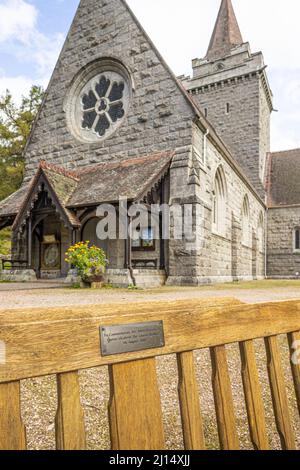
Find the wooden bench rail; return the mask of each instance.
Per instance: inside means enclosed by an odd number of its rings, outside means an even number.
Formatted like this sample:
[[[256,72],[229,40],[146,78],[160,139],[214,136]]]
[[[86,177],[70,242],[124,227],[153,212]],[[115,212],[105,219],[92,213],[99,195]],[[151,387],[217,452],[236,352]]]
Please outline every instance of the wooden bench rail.
[[[81,405],[77,370],[98,366],[108,365],[110,378],[109,422],[112,448],[117,450],[164,449],[165,441],[160,394],[157,379],[155,357],[173,353],[177,354],[178,380],[178,390],[184,445],[187,450],[206,448],[202,419],[201,403],[196,376],[193,351],[204,348],[210,348],[212,371],[212,382],[220,446],[224,450],[239,449],[240,445],[226,352],[226,344],[238,343],[241,357],[241,372],[251,440],[255,450],[269,449],[263,402],[257,367],[253,339],[264,338],[267,357],[267,366],[275,419],[282,449],[295,450],[295,436],[291,420],[277,336],[287,333],[291,357],[294,352],[295,343],[300,340],[300,301],[279,302],[254,305],[246,305],[232,299],[205,300],[102,306],[70,309],[0,311],[0,341],[5,341],[7,354],[6,363],[0,365],[0,449],[26,449],[26,435],[20,412],[20,379],[57,374],[58,407],[56,419],[56,449],[85,449],[85,431],[83,411]],[[147,322],[163,320],[165,333],[165,344],[163,348],[105,357],[101,357],[99,327],[107,325]],[[300,365],[292,362],[291,366],[297,402],[300,412]]]
[[[300,331],[300,301],[296,301],[253,305],[244,305],[230,301],[224,301],[216,307],[216,301],[201,301],[152,304],[134,304],[99,306],[88,317],[89,307],[67,310],[68,319],[64,319],[64,309],[38,310],[39,314],[28,309],[18,313],[22,315],[23,323],[17,317],[14,323],[12,319],[16,314],[0,313],[0,340],[5,342],[7,351],[7,362],[0,367],[0,383],[27,378],[66,372],[169,354],[199,349]],[[166,344],[164,348],[104,357],[100,353],[99,327],[106,325],[160,321],[164,322]],[[73,312],[74,319],[69,315]]]

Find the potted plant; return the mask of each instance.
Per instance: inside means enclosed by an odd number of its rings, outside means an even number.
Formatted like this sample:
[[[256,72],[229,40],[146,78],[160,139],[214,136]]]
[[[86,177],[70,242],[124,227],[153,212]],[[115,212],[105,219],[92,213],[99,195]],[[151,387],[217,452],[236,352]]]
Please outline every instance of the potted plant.
[[[95,283],[99,284],[103,283],[103,278],[108,261],[106,258],[105,252],[101,249],[95,246],[90,246],[90,241],[80,242],[75,245],[70,247],[67,252],[65,261],[77,270],[78,275],[81,277],[82,281],[86,283],[91,285]]]

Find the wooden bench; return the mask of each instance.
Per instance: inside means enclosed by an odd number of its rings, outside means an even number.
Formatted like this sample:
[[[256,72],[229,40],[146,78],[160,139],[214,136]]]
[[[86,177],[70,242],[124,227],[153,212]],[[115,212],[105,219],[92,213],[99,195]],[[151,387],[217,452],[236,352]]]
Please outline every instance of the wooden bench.
[[[239,343],[242,367],[241,371],[251,439],[255,449],[269,449],[263,401],[254,350],[254,338],[264,338],[267,357],[267,366],[277,428],[283,449],[295,449],[295,438],[292,426],[277,336],[281,334],[287,334],[292,355],[294,342],[300,340],[300,301],[246,305],[230,299],[143,303],[73,308],[6,310],[0,311],[0,341],[6,345],[6,362],[0,366],[0,449],[26,449],[26,435],[20,412],[20,380],[52,374],[57,374],[58,409],[56,419],[56,439],[57,449],[85,449],[85,430],[83,413],[80,401],[78,370],[109,365],[110,387],[109,418],[112,449],[121,450],[152,449],[165,449],[165,442],[160,395],[157,381],[155,357],[176,353],[178,366],[178,387],[184,443],[185,449],[205,449],[200,400],[196,378],[193,351],[204,348],[210,348],[212,368],[212,382],[220,445],[221,449],[239,449],[239,442],[226,351],[226,344]],[[101,355],[99,328],[107,325],[139,323],[163,320],[165,339],[165,347],[104,357]],[[300,407],[300,366],[291,362],[294,384],[299,411]]]

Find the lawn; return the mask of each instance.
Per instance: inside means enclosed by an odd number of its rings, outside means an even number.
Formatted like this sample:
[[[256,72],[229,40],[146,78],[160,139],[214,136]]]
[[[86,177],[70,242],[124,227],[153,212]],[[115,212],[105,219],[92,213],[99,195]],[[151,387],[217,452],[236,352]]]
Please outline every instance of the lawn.
[[[213,284],[214,285],[192,286],[164,286],[158,289],[151,289],[146,292],[161,292],[184,291],[189,290],[193,291],[206,290],[212,291],[229,290],[235,290],[239,289],[246,290],[263,290],[268,289],[291,288],[300,288],[300,280],[278,280],[266,279],[268,280],[246,281],[240,281],[227,283]]]
[[[243,282],[235,282],[223,284],[219,284],[212,286],[208,286],[208,288],[213,289],[219,289],[223,290],[224,288],[229,289],[262,289],[291,287],[294,288],[300,287],[300,279],[290,280],[278,280],[268,279],[266,280],[251,281]]]

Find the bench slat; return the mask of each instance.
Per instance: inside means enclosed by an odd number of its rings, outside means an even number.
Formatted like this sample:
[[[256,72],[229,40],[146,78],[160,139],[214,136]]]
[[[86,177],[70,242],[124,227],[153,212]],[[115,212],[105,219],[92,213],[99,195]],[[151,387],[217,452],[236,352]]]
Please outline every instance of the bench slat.
[[[111,392],[109,420],[110,422],[111,444],[113,449],[122,450],[163,450],[165,445],[160,396],[157,380],[156,367],[156,362],[154,358],[141,360],[110,366],[110,388]]]
[[[216,412],[220,445],[222,450],[239,450],[239,441],[237,433],[236,421],[235,416],[231,385],[227,361],[227,356],[225,346],[218,346],[210,349],[212,365],[212,380]]]
[[[21,417],[20,394],[20,382],[12,382],[8,383],[0,384],[0,450],[26,450],[26,432]]]
[[[80,393],[78,376],[77,372],[57,374],[58,408],[56,418],[56,444],[57,450],[84,450],[86,446],[85,441],[85,429],[83,412],[80,400]]]
[[[185,449],[188,450],[205,450],[205,443],[201,411],[200,407],[198,386],[195,373],[194,358],[193,352],[185,352],[177,355],[177,359],[179,378],[178,388],[183,434]]]
[[[298,361],[298,364],[297,364],[291,361],[292,374],[293,376],[295,391],[297,402],[299,414],[300,416],[300,365]],[[288,339],[290,348],[291,357],[292,359],[295,354],[295,352],[294,345],[299,351],[300,345],[300,332],[296,332],[288,335]],[[300,353],[296,354],[297,357],[295,359],[299,361],[300,359]]]
[[[269,446],[266,428],[265,417],[261,388],[258,373],[255,356],[253,341],[248,341],[240,343],[240,350],[242,366],[242,375],[245,398],[251,439],[255,450],[268,450]]]
[[[265,338],[265,343],[267,355],[267,360],[269,379],[272,397],[274,413],[278,432],[280,437],[282,448],[284,450],[295,450],[295,441],[290,416],[288,400],[285,385],[284,377],[281,364],[280,354],[277,337],[273,336],[271,337]]]

